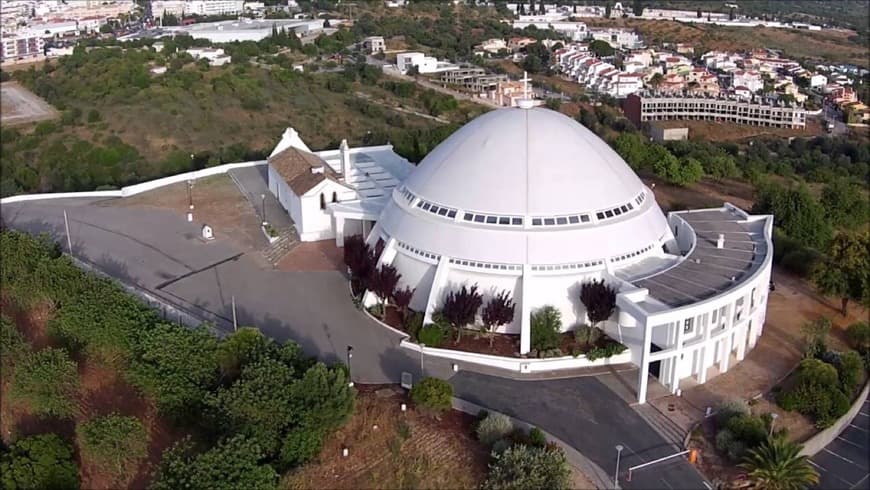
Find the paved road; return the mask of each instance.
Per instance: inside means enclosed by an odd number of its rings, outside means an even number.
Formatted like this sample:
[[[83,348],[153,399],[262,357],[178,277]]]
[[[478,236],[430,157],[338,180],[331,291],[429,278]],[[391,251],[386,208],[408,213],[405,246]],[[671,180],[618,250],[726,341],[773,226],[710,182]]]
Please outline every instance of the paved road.
[[[703,489],[703,480],[694,468],[684,460],[679,458],[635,472],[631,482],[627,481],[627,468],[673,454],[674,448],[644,422],[638,414],[620,399],[596,377],[590,376],[577,378],[542,381],[524,381],[499,378],[466,371],[462,371],[451,379],[459,397],[479,405],[483,405],[541,427],[578,450],[612,476],[615,470],[616,444],[624,446],[620,466],[620,487],[627,488],[662,489],[686,488]]]
[[[228,174],[254,209],[255,213],[262,219],[263,213],[263,206],[264,202],[266,219],[278,229],[293,228],[293,223],[288,214],[268,188],[268,169],[266,164],[229,170]]]
[[[855,489],[870,490],[870,447],[870,400],[865,400],[864,405],[861,410],[849,426],[830,444],[811,459],[812,464],[818,471],[820,476],[819,489]]]
[[[64,244],[63,209],[69,214],[74,253],[112,275],[190,310],[200,309],[217,318],[223,329],[231,328],[231,303],[234,296],[241,325],[255,325],[277,340],[293,339],[301,344],[306,351],[326,361],[344,361],[347,345],[354,345],[352,376],[359,383],[397,383],[403,371],[419,376],[420,355],[398,347],[400,336],[374,323],[355,309],[347,294],[347,282],[339,272],[288,272],[266,269],[227,238],[206,242],[198,238],[198,225],[167,211],[111,206],[111,201],[73,200],[36,201],[3,205],[2,216],[7,225],[30,232],[48,232]],[[625,445],[623,468],[669,454],[668,444],[644,422],[619,396],[595,378],[542,381],[518,381],[461,371],[451,379],[458,393],[469,401],[507,413],[537,425],[570,444],[609,473],[614,470],[614,445]],[[700,476],[686,463],[680,460],[640,472],[625,488],[702,488]],[[426,374],[447,377],[452,373],[448,362],[435,359],[425,359]]]

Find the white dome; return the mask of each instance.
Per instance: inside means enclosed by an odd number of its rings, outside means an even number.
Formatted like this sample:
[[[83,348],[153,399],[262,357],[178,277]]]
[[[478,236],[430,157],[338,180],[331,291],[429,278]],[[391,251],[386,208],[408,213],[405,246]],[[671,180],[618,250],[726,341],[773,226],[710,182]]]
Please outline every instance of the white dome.
[[[510,108],[489,112],[467,124],[444,141],[423,160],[406,182],[406,187],[420,198],[451,207],[486,213],[523,216],[532,215],[547,216],[565,214],[589,213],[628,203],[643,190],[643,183],[618,155],[601,139],[579,123],[560,113],[543,108],[529,109]]]
[[[393,238],[403,247],[433,256],[498,264],[583,264],[602,267],[612,259],[621,266],[661,251],[661,244],[670,238],[667,222],[651,193],[622,159],[602,140],[574,120],[550,110],[513,108],[492,111],[467,124],[434,149],[395,192],[381,214],[378,223],[383,236]]]

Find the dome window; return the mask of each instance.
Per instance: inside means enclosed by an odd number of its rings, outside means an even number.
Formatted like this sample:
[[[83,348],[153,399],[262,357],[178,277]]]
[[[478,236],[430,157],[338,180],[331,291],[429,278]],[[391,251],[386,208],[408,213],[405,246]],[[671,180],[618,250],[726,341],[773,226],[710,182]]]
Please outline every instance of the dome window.
[[[475,216],[471,213],[464,213],[463,220],[466,221],[472,221],[474,217]]]
[[[512,225],[518,226],[522,226],[523,224],[523,218],[518,217],[514,217],[513,219],[512,217]]]
[[[566,217],[560,217],[556,218],[556,223],[559,225],[567,225],[568,223],[568,221]]]
[[[579,217],[575,215],[576,216],[570,216],[568,219],[570,224],[578,224],[580,220],[580,218]]]
[[[483,223],[485,220],[485,216],[481,215],[475,215],[474,217],[474,221],[477,223]]]
[[[541,226],[542,224],[542,220],[539,218],[533,218],[532,221],[532,225],[535,226]]]

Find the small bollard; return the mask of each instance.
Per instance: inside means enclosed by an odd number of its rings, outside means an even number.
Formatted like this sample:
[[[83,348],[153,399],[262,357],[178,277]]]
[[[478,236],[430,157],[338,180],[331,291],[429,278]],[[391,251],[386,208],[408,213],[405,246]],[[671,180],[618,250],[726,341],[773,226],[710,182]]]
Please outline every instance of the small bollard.
[[[407,408],[407,405],[404,403],[403,402],[400,406],[400,408],[402,412],[406,412]]]
[[[708,406],[706,409],[705,417],[708,418],[712,415],[712,407]]]
[[[349,450],[347,447],[343,447],[345,448],[342,448],[342,456],[344,457],[348,457],[349,455]]]
[[[379,428],[380,427],[376,424],[375,423],[372,427],[373,430],[378,430]]]
[[[187,215],[187,220],[188,222],[192,222],[193,220],[193,214],[192,212],[188,212]]]
[[[456,363],[452,364],[452,369],[454,372],[458,372],[459,368],[458,364],[454,364]]]

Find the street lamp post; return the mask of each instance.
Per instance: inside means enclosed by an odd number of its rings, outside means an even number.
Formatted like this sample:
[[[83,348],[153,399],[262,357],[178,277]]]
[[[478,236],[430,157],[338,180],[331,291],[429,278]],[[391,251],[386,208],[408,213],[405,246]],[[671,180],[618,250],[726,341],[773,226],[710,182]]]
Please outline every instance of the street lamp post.
[[[619,471],[620,457],[621,453],[624,448],[622,445],[616,445],[615,448],[617,451],[616,465],[616,469],[614,475],[614,488],[619,489],[618,477]]]
[[[193,211],[194,207],[192,200],[192,191],[193,181],[189,178],[187,182],[188,186],[188,198],[189,210]]]
[[[771,437],[774,429],[774,425],[778,415],[777,413],[772,413],[770,414],[771,418],[771,422],[769,432],[769,437]]]
[[[265,206],[265,202],[266,196],[263,192],[263,194],[261,194],[261,209],[263,225],[265,226],[267,222]]]
[[[352,387],[354,384],[352,379],[351,368],[351,361],[353,354],[353,346],[349,345],[347,347],[347,360],[349,384]]]

